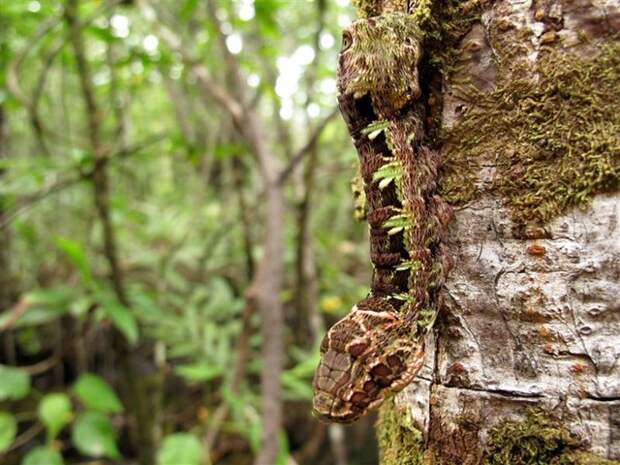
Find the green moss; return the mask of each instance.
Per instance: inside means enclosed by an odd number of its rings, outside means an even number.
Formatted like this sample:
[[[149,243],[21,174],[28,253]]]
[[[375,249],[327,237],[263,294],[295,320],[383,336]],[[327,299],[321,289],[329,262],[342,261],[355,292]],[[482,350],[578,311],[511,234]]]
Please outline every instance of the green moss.
[[[422,465],[425,461],[425,454],[422,435],[413,425],[409,412],[405,409],[400,409],[395,406],[393,398],[384,403],[381,407],[377,430],[380,454],[380,465]]]
[[[384,109],[386,114],[379,114],[380,118],[399,109],[419,95],[420,91],[417,79],[417,65],[421,55],[420,41],[421,32],[413,16],[402,13],[390,13],[365,21],[358,21],[352,24],[349,30],[353,38],[350,48],[343,50],[343,64],[340,73],[340,78],[346,85],[343,93],[359,98],[367,94],[372,98],[373,108],[380,112]]]
[[[425,39],[424,49],[432,66],[446,77],[451,75],[459,66],[458,59],[459,53],[458,44],[471,29],[474,23],[479,22],[482,13],[490,8],[495,0],[433,0],[435,1],[425,0],[420,2],[414,13],[419,20],[420,27],[425,31]]]
[[[353,0],[353,4],[357,9],[359,17],[366,18],[376,16],[381,13],[381,1],[377,0]]]
[[[443,137],[448,148],[444,158],[446,166],[443,182],[443,194],[448,201],[459,204],[478,198],[475,183],[484,163],[494,163],[497,170],[491,189],[502,196],[517,222],[546,222],[572,206],[586,207],[595,194],[617,190],[620,173],[620,141],[617,134],[620,123],[620,43],[603,45],[598,56],[586,58],[553,50],[543,50],[535,69],[528,72],[513,72],[499,80],[496,90],[485,94],[473,90],[468,97],[476,104],[462,116],[457,126]]]
[[[353,3],[356,7],[361,18],[366,18],[376,16],[386,13],[399,12],[407,12],[408,4],[408,0],[353,0]],[[429,1],[431,0],[424,0]]]
[[[580,451],[583,447],[582,442],[570,434],[562,425],[560,421],[553,418],[547,413],[541,410],[530,410],[525,420],[520,422],[506,421],[497,426],[490,431],[487,446],[487,452],[483,461],[484,465],[618,465],[619,462],[610,461]]]

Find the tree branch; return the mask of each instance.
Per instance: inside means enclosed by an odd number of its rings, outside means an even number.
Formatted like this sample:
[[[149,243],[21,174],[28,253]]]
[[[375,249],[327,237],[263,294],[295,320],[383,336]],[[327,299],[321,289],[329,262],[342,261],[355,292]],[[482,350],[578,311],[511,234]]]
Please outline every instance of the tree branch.
[[[46,80],[47,71],[59,53],[69,42],[69,37],[64,37],[47,55],[43,62],[43,66],[32,99],[27,98],[20,85],[19,71],[21,66],[36,44],[62,22],[63,16],[59,15],[44,22],[22,50],[8,65],[7,70],[6,85],[11,93],[28,111],[31,123],[41,145],[45,149],[43,136],[46,134],[62,141],[68,141],[65,137],[44,125],[38,115],[38,101],[42,93]],[[77,28],[82,29],[90,24],[102,13],[122,2],[122,0],[109,0],[95,11],[92,15],[77,24]]]
[[[0,218],[0,230],[5,228],[20,214],[35,204],[51,195],[62,191],[77,184],[82,181],[92,178],[93,174],[93,169],[91,169],[55,182],[44,188],[32,194],[20,198],[12,208],[6,211],[4,215]],[[125,159],[131,156],[140,153],[143,149],[160,141],[166,138],[167,134],[158,134],[132,146],[121,150],[112,154],[105,156],[105,163]]]
[[[334,108],[329,114],[315,129],[304,146],[298,150],[296,154],[291,159],[288,164],[280,173],[278,177],[278,183],[283,184],[292,173],[297,166],[311,151],[318,141],[322,132],[330,121],[339,113],[338,108]]]
[[[201,89],[204,93],[212,98],[229,113],[235,122],[235,126],[243,127],[244,112],[243,107],[228,91],[213,80],[207,68],[202,64],[192,55],[179,36],[166,27],[160,22],[152,22],[156,33],[168,46],[172,50],[180,54],[184,63],[190,67],[198,79]],[[146,18],[158,17],[158,13],[154,6],[147,0],[137,0]]]

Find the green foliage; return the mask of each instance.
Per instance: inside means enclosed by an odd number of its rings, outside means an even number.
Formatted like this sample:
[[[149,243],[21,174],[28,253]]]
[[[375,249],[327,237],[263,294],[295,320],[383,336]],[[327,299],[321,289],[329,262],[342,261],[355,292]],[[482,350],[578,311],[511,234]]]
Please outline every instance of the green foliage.
[[[388,120],[380,120],[372,123],[362,130],[362,134],[367,136],[369,140],[373,140],[377,137],[382,133],[387,131],[389,127],[390,123]]]
[[[47,289],[36,289],[29,292],[25,295],[25,301],[28,307],[27,311],[19,316],[13,324],[14,328],[27,328],[45,324],[58,319],[75,309],[80,296],[80,290],[68,286],[61,285]],[[0,316],[0,325],[9,320],[11,317],[7,312]]]
[[[69,397],[65,394],[61,393],[46,394],[39,402],[38,411],[39,418],[46,428],[47,436],[47,443],[51,442],[58,434],[71,420],[73,416],[71,404]]]
[[[83,454],[95,457],[107,457],[113,459],[119,458],[119,452],[117,448],[115,434],[109,419],[103,413],[92,411],[86,411],[78,416],[72,428],[72,441],[78,450]]]
[[[394,160],[386,163],[379,168],[373,175],[373,181],[379,181],[379,188],[383,189],[393,182],[398,182],[402,177],[403,172],[403,168],[401,164],[398,160]]]
[[[21,463],[21,465],[64,465],[64,463],[61,454],[55,449],[48,447],[37,447],[28,452]]]
[[[0,365],[0,401],[7,400],[19,400],[27,396],[30,391],[30,377],[25,371],[18,368],[8,366]]]
[[[6,412],[0,411],[0,454],[6,450],[10,446],[14,439],[17,432],[17,422],[12,414]]]
[[[387,220],[383,223],[383,227],[388,230],[388,235],[392,235],[397,234],[410,228],[410,226],[413,220],[410,214],[406,213],[400,213],[392,216]]]
[[[57,247],[68,256],[74,266],[79,270],[83,283],[87,286],[91,285],[92,279],[85,252],[84,250],[79,242],[65,238],[58,238],[56,241]]]
[[[191,382],[205,382],[220,376],[223,374],[223,369],[219,366],[211,364],[205,360],[197,363],[189,365],[179,365],[175,367],[175,373]]]
[[[249,259],[255,268],[261,258],[264,227],[261,174],[250,148],[201,86],[191,65],[159,35],[161,25],[182,37],[190,59],[205,65],[222,87],[228,89],[226,63],[204,2],[189,0],[157,3],[161,17],[152,20],[133,2],[79,2],[87,64],[91,70],[108,178],[106,205],[126,300],[118,296],[91,175],[95,161],[75,54],[67,38],[63,1],[13,0],[0,10],[0,68],[15,69],[20,93],[3,87],[6,75],[0,75],[0,103],[8,124],[8,141],[0,140],[0,223],[8,213],[10,240],[11,300],[0,311],[0,325],[10,325],[18,361],[35,367],[53,365],[36,374],[36,389],[21,388],[14,392],[0,367],[0,398],[19,420],[19,433],[35,428],[46,430],[10,455],[8,465],[74,463],[105,457],[115,462],[138,460],[132,437],[118,437],[125,457],[121,459],[114,435],[149,429],[144,423],[161,421],[162,432],[191,431],[201,436],[213,425],[213,412],[226,403],[231,412],[222,425],[219,437],[248,443],[231,461],[260,449],[260,389],[257,381],[261,363],[257,314],[251,319],[247,369],[238,394],[230,394],[232,372],[250,274]],[[254,83],[247,93],[265,127],[264,142],[283,167],[334,106],[334,66],[341,20],[351,13],[350,8],[321,1],[296,9],[281,0],[237,2],[216,2],[219,17],[244,46],[238,57],[242,78]],[[316,300],[325,303],[325,318],[335,318],[366,292],[367,251],[361,240],[365,227],[353,224],[347,183],[355,153],[342,122],[337,118],[326,126],[316,144],[315,174],[307,218],[318,275]],[[281,381],[286,404],[307,406],[316,354],[311,342],[292,330],[286,336],[285,370]],[[142,395],[136,403],[131,397],[121,399],[99,376],[125,383],[109,336],[120,330],[137,357],[145,355],[154,372],[139,378]],[[287,306],[296,306],[295,280],[298,228],[295,218],[302,190],[290,181],[283,187],[287,208],[284,236]],[[277,464],[285,464],[291,450],[284,430]],[[25,307],[16,320],[5,311],[24,301]],[[132,410],[139,402],[149,414],[137,420]],[[285,80],[293,93],[285,96],[274,83]],[[285,107],[292,108],[293,117],[273,118]],[[291,180],[304,168],[309,157],[304,157]],[[165,134],[158,143],[148,143],[156,134]],[[239,194],[246,196],[242,211]],[[307,58],[312,47],[315,59]]]
[[[312,397],[312,389],[311,387],[315,369],[319,361],[320,355],[317,347],[311,354],[301,351],[295,351],[294,356],[298,363],[290,369],[284,371],[282,375],[282,384],[285,398],[291,400],[300,400],[311,401]]]
[[[163,439],[162,444],[157,457],[157,465],[201,465],[202,449],[200,441],[195,435],[188,433],[176,433],[167,436]]]
[[[127,339],[130,344],[134,345],[138,342],[139,336],[139,331],[136,319],[132,313],[131,309],[120,303],[116,297],[107,290],[99,290],[96,297],[99,304],[104,315],[108,317]]]
[[[93,374],[83,374],[78,379],[73,389],[76,395],[87,408],[100,412],[107,413],[119,413],[123,411],[123,406],[113,390],[101,377]]]

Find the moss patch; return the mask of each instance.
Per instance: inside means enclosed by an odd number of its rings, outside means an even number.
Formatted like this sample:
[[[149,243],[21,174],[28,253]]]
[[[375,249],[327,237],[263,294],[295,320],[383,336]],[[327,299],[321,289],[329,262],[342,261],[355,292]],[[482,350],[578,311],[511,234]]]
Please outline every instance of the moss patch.
[[[380,454],[380,465],[421,465],[425,463],[425,456],[422,433],[413,426],[409,412],[405,409],[400,409],[395,406],[393,398],[385,402],[381,408],[379,418],[377,425],[377,432]]]
[[[349,30],[353,37],[350,47],[343,48],[340,71],[339,81],[347,86],[341,92],[352,95],[357,99],[369,93],[375,111],[385,110],[385,114],[391,114],[419,95],[419,88],[417,78],[417,65],[421,55],[420,41],[421,31],[412,16],[402,13],[391,13],[366,21],[357,21],[350,26]]]
[[[514,73],[501,79],[495,91],[485,94],[473,90],[468,97],[476,104],[463,115],[457,126],[444,136],[448,148],[445,154],[446,169],[443,180],[443,196],[452,203],[465,203],[477,197],[475,183],[484,163],[494,163],[497,170],[491,189],[503,197],[516,220],[527,222],[545,222],[573,206],[586,207],[594,194],[618,190],[620,174],[620,139],[617,134],[620,123],[620,43],[603,45],[598,56],[586,58],[553,50],[542,51],[535,70],[538,82],[520,76],[532,76],[532,72]]]
[[[491,430],[487,444],[487,453],[483,463],[487,465],[618,465],[619,462],[610,461],[579,451],[583,446],[582,442],[570,434],[562,425],[560,421],[553,418],[541,410],[530,410],[525,420],[520,422],[508,421],[502,423]]]
[[[458,59],[459,55],[458,44],[471,29],[474,24],[480,21],[481,14],[493,6],[494,0],[435,0],[431,3],[426,0],[420,3],[414,14],[418,19],[425,34],[426,41],[424,45],[424,49],[429,58],[430,64],[436,71],[440,71],[445,77],[450,76],[458,67]]]

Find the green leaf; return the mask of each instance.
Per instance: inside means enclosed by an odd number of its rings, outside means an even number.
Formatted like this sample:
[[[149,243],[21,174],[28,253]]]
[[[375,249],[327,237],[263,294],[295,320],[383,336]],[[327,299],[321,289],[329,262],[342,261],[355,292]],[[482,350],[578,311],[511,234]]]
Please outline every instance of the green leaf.
[[[221,375],[222,371],[221,367],[208,363],[207,361],[190,365],[181,365],[176,367],[174,371],[179,375],[190,381],[207,381],[215,378]]]
[[[375,121],[370,124],[362,130],[362,134],[367,136],[370,140],[374,140],[380,134],[388,129],[390,123],[386,120],[378,120],[380,121]]]
[[[282,375],[282,385],[284,389],[285,397],[290,400],[311,400],[313,394],[311,384],[306,380],[301,379],[289,372],[284,372]]]
[[[289,461],[290,453],[290,448],[288,438],[288,436],[284,430],[280,430],[279,435],[280,440],[279,441],[279,449],[277,457],[276,455],[276,460],[275,465],[286,465],[291,462]]]
[[[87,408],[101,412],[119,413],[123,411],[123,407],[118,397],[108,383],[100,377],[92,374],[83,374],[78,379],[74,387],[74,391],[76,395]]]
[[[21,463],[21,465],[64,465],[64,463],[61,454],[56,450],[50,447],[37,447],[28,452],[28,454],[24,458]]]
[[[14,416],[9,413],[0,411],[0,454],[4,451],[10,446],[14,439],[17,431],[17,422],[14,417]]]
[[[400,179],[402,175],[402,167],[399,161],[391,161],[381,166],[373,175],[373,181],[380,181],[380,188],[382,189],[386,187],[391,182],[396,179]]]
[[[417,272],[421,267],[422,266],[420,261],[418,260],[411,260],[407,261],[404,261],[396,267],[397,272],[398,271],[410,270],[413,272]]]
[[[42,422],[45,426],[47,431],[47,439],[48,443],[52,441],[62,429],[67,424],[71,421],[72,415],[72,409],[69,397],[63,393],[52,393],[44,396],[39,404],[38,411],[38,415]]]
[[[20,328],[44,324],[57,319],[70,311],[72,302],[78,297],[78,290],[73,288],[62,286],[58,286],[50,289],[39,289],[29,292],[25,297],[28,308],[12,325],[13,328]],[[3,313],[0,317],[0,325],[4,324],[9,320],[10,316],[8,313]]]
[[[72,431],[72,441],[76,448],[83,454],[95,457],[108,457],[114,459],[119,458],[120,455],[117,448],[115,434],[109,419],[103,414],[99,412],[87,411],[79,416],[73,426]]]
[[[98,292],[97,298],[104,313],[111,319],[113,323],[123,334],[127,339],[131,345],[135,345],[139,338],[139,332],[136,320],[130,309],[120,303],[113,297],[104,292]]]
[[[27,396],[30,391],[30,377],[26,372],[18,368],[0,365],[0,401],[7,400],[18,400]]]
[[[175,433],[164,438],[162,445],[157,455],[157,465],[201,465],[202,450],[201,443],[195,435],[188,433]]]
[[[92,278],[85,252],[81,244],[75,241],[65,238],[60,237],[56,239],[56,244],[59,249],[67,255],[67,256],[80,273],[83,283],[88,286],[92,283]]]
[[[412,222],[412,218],[410,214],[405,213],[403,214],[398,214],[391,217],[383,223],[383,228],[388,229],[388,235],[393,235],[398,233],[404,230],[409,229]]]

